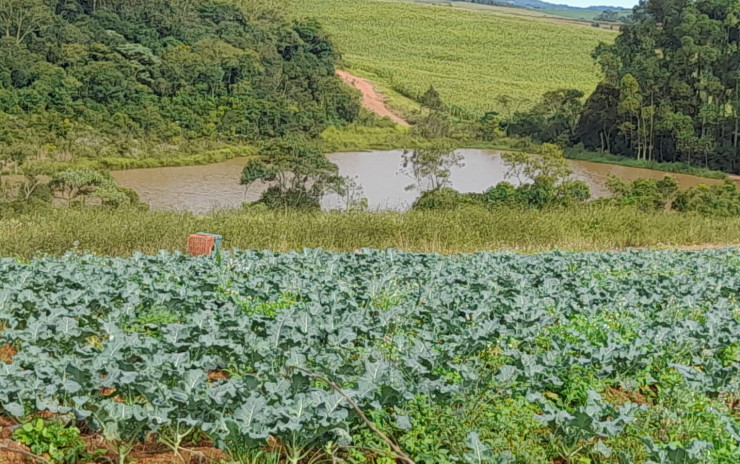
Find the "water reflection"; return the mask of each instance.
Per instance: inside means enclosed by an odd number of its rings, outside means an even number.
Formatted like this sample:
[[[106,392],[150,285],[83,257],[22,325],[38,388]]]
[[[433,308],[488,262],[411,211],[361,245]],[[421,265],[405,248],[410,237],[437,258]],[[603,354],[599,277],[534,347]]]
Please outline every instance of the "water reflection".
[[[240,174],[246,160],[237,158],[222,163],[200,166],[156,168],[117,171],[112,173],[120,185],[135,189],[143,201],[149,204],[153,210],[187,210],[197,213],[203,213],[216,209],[239,207],[243,203],[258,199],[264,186],[256,185],[248,191],[239,184]],[[399,150],[339,153],[328,155],[329,159],[338,165],[341,176],[356,177],[371,210],[406,210],[418,195],[418,191],[405,189],[414,180],[400,171],[403,151]],[[452,187],[461,192],[481,192],[493,185],[505,180],[517,186],[518,180],[505,177],[506,166],[497,152],[474,149],[458,150],[464,157],[464,166],[452,168],[450,178]],[[659,171],[580,161],[570,161],[574,171],[573,177],[585,181],[595,197],[607,194],[605,183],[608,175],[613,174],[629,180],[640,178],[662,178],[666,173]],[[669,173],[677,178],[681,188],[718,182],[717,180]],[[325,209],[343,208],[344,201],[335,195],[328,195],[321,203]]]

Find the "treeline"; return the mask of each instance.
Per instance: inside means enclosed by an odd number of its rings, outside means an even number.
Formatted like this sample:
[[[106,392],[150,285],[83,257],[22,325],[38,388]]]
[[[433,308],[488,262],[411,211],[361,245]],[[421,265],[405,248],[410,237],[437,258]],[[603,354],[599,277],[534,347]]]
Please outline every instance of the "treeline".
[[[593,54],[606,76],[591,96],[582,104],[583,94],[576,90],[565,90],[547,93],[532,110],[515,114],[506,121],[507,134],[526,136],[540,142],[556,142],[562,145],[582,144],[586,149],[605,151],[642,160],[680,162],[733,173],[740,173],[740,24],[735,20],[737,2],[665,0],[648,0],[635,7],[632,22],[624,26],[613,45],[600,45]]]
[[[316,22],[290,22],[257,0],[175,0],[156,2],[141,0],[2,0],[0,8],[0,157],[22,159],[42,153],[58,158],[73,156],[99,156],[112,145],[119,156],[137,156],[127,142],[150,140],[171,145],[199,139],[215,139],[229,142],[259,140],[299,133],[314,137],[330,124],[352,121],[359,113],[359,98],[334,76],[334,64],[339,55]]]

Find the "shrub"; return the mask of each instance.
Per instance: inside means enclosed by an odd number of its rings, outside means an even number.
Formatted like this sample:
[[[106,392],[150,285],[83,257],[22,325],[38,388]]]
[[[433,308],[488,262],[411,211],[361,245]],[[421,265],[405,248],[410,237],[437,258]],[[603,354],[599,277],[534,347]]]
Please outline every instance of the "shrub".
[[[420,197],[416,200],[412,206],[412,210],[428,210],[437,209],[451,210],[482,204],[470,195],[461,193],[451,188],[441,188],[423,192]]]
[[[562,183],[556,187],[556,202],[565,205],[570,205],[575,203],[584,202],[590,199],[590,191],[589,187],[585,182],[577,180],[570,180]]]
[[[517,189],[510,182],[501,182],[491,187],[482,194],[480,198],[487,206],[502,205],[512,205],[518,203]]]
[[[734,182],[726,179],[723,183],[711,186],[703,185],[696,186],[680,192],[677,196],[673,204],[673,208],[678,211],[684,212],[693,211],[706,215],[719,216],[735,216],[740,215],[740,195]]]
[[[669,209],[672,201],[678,191],[678,184],[675,178],[670,176],[666,176],[661,180],[643,178],[632,181],[626,181],[610,174],[606,183],[607,187],[612,194],[611,201],[614,204],[624,206],[634,206],[643,211],[651,211],[665,209]]]
[[[284,190],[277,186],[271,186],[263,193],[258,203],[264,205],[269,209],[284,209],[311,210],[320,211],[320,202],[317,196],[310,195],[304,190],[300,188],[293,188]]]

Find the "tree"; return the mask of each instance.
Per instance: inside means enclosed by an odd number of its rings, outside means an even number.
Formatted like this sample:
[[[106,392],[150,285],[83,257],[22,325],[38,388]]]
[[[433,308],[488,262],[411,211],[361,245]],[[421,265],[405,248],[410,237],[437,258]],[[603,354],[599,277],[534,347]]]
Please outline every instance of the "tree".
[[[583,105],[581,100],[584,95],[582,91],[575,89],[561,89],[553,91],[546,92],[541,99],[529,112],[515,112],[505,127],[509,135],[530,137],[538,142],[557,143],[564,146],[569,144],[575,134]]]
[[[615,22],[619,21],[619,12],[612,10],[605,10],[594,18],[595,21]]]
[[[436,142],[427,147],[404,152],[403,157],[402,171],[414,180],[413,184],[407,186],[408,191],[415,189],[422,192],[441,189],[450,185],[450,176],[452,167],[463,167],[462,155],[455,151],[449,144],[442,142]]]
[[[618,106],[618,113],[622,119],[619,129],[624,135],[630,145],[638,154],[639,159],[641,152],[640,138],[637,136],[641,128],[640,124],[641,120],[641,97],[639,91],[639,85],[637,81],[631,74],[627,74],[622,78],[620,86],[620,98]]]
[[[421,96],[420,101],[422,109],[427,108],[427,113],[420,118],[411,130],[413,134],[429,139],[440,138],[447,138],[450,134],[451,123],[447,108],[438,93],[431,85],[426,92]]]
[[[497,130],[499,127],[500,123],[497,112],[491,111],[485,113],[478,121],[478,127],[477,136],[484,141],[491,141],[497,138]]]
[[[443,111],[445,108],[445,106],[440,95],[433,86],[430,86],[420,98],[420,102],[421,106],[426,108],[432,111]]]
[[[240,183],[248,189],[259,182],[266,183],[268,187],[259,201],[273,208],[297,208],[318,209],[320,200],[326,193],[333,191],[343,194],[343,179],[339,176],[337,166],[328,160],[314,142],[302,137],[291,137],[269,141],[262,146],[256,158],[249,160],[243,169]]]
[[[359,112],[359,95],[340,82],[333,69],[339,55],[316,21],[291,21],[274,9],[276,2],[189,0],[150,1],[137,0],[0,0],[0,143],[26,142],[39,152],[43,146],[56,147],[51,157],[73,161],[78,158],[139,158],[154,155],[153,151],[212,148],[216,145],[258,143],[265,139],[290,135],[305,135],[316,138],[330,125],[342,125],[354,121]]]
[[[609,175],[606,184],[612,195],[608,201],[614,204],[621,205],[628,205],[633,206],[641,210],[651,211],[669,209],[673,200],[678,192],[678,182],[674,177],[666,176],[662,179],[658,180],[654,179],[637,179],[633,181],[627,181],[613,175]]]
[[[24,178],[24,181],[20,184],[18,193],[20,198],[25,201],[27,201],[35,194],[44,188],[49,183],[42,178],[43,173],[38,165],[31,164],[23,166],[21,170]],[[47,195],[50,193],[47,189]]]
[[[497,104],[503,111],[503,121],[501,121],[501,126],[504,131],[507,132],[508,125],[513,118],[514,114],[518,112],[523,100],[515,99],[507,95],[498,95],[495,100]]]
[[[3,0],[0,4],[0,31],[4,37],[17,43],[22,43],[32,34],[39,32],[48,27],[51,21],[51,13],[42,0]]]
[[[368,201],[366,197],[364,197],[364,189],[360,183],[357,176],[353,177],[345,177],[342,185],[340,196],[345,211],[365,211],[368,207]]]
[[[740,105],[740,58],[737,2],[656,0],[645,0],[636,6],[630,21],[621,27],[620,33],[613,44],[599,46],[593,55],[606,75],[597,92],[616,87],[619,91],[618,99],[604,98],[598,104],[604,106],[596,113],[593,103],[583,110],[582,118],[583,124],[577,133],[585,146],[595,146],[595,140],[586,129],[603,125],[598,136],[607,139],[598,144],[613,152],[646,160],[683,161],[716,169],[740,171],[740,117],[737,109]],[[616,108],[618,116],[616,121],[610,116]]]
[[[611,151],[618,118],[617,108],[619,96],[619,89],[606,82],[601,82],[587,100],[581,113],[575,135],[575,139],[581,142],[587,150]]]
[[[539,153],[533,154],[522,152],[504,152],[501,156],[507,166],[506,178],[515,178],[521,183],[533,180],[537,180],[552,185],[565,181],[573,172],[563,154],[563,150],[555,144],[543,144]]]
[[[111,176],[107,174],[87,169],[79,170],[68,170],[57,173],[53,175],[49,183],[49,187],[54,196],[65,201],[70,202],[80,199],[83,204],[90,198],[95,191],[101,188],[106,188],[115,186],[115,182]]]

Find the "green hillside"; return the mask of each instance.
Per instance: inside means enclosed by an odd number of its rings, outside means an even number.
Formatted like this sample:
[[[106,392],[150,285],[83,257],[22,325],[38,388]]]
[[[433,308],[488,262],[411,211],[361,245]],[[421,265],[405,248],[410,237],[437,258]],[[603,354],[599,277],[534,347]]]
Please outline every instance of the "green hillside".
[[[162,2],[68,0],[60,3],[42,0],[4,0],[0,2],[0,169],[10,162],[14,170],[23,160],[39,158],[66,161],[71,159],[113,157],[141,158],[198,143],[201,149],[214,144],[251,142],[295,133],[318,134],[329,125],[351,121],[359,112],[356,98],[334,75],[335,52],[323,33],[313,22],[289,21],[273,8],[254,2],[221,2],[206,0]]]
[[[377,0],[291,0],[295,15],[316,17],[332,36],[348,67],[375,74],[379,81],[402,93],[415,96],[432,84],[439,90],[445,101],[477,114],[493,109],[502,109],[496,102],[497,97],[506,95],[526,104],[535,100],[545,91],[567,87],[592,92],[599,79],[599,72],[590,54],[600,41],[611,42],[616,35],[614,31],[481,11],[469,11],[448,6]]]

